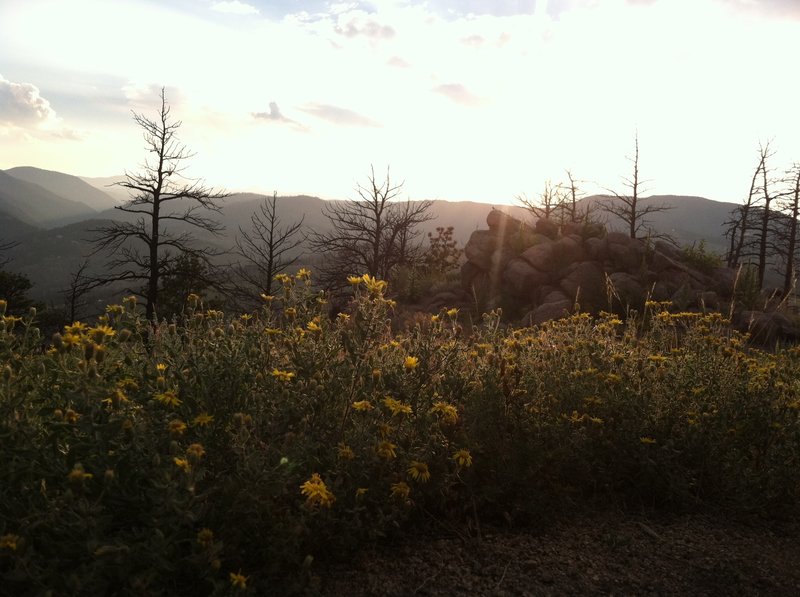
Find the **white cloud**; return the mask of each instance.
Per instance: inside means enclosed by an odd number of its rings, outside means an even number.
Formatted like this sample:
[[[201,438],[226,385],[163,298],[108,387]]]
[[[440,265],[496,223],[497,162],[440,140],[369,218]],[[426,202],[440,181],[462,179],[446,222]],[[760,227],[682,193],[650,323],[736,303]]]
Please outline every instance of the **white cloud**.
[[[62,120],[51,106],[49,101],[40,95],[40,90],[33,84],[11,82],[0,75],[0,128],[5,128],[7,133],[14,128],[23,133],[29,133],[39,137],[46,137],[73,140],[77,140],[82,137],[78,132],[64,127]]]
[[[0,121],[9,125],[22,126],[37,126],[47,124],[55,121],[57,117],[48,100],[42,97],[38,88],[30,83],[14,83],[6,79],[0,74]]]
[[[210,8],[214,11],[222,13],[238,15],[258,15],[260,12],[258,8],[249,4],[241,2],[238,0],[226,0],[228,1],[215,2]]]
[[[352,110],[331,105],[313,103],[299,109],[307,113],[327,121],[339,125],[369,127],[380,127],[381,125],[370,118],[356,112]]]
[[[433,91],[442,95],[455,102],[463,105],[472,106],[480,105],[484,101],[467,89],[464,85],[452,83],[435,86]]]

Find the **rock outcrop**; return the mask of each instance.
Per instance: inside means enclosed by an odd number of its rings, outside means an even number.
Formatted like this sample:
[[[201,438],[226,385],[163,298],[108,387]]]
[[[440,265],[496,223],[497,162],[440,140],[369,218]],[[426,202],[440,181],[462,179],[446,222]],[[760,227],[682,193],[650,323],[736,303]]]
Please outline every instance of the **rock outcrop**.
[[[487,217],[488,230],[475,230],[465,247],[466,261],[461,270],[462,287],[488,307],[513,301],[524,314],[521,324],[532,324],[563,316],[575,309],[592,312],[607,310],[623,312],[629,309],[641,310],[647,299],[671,301],[682,309],[714,308],[731,299],[734,289],[735,271],[725,268],[716,268],[700,271],[681,259],[681,251],[664,241],[648,242],[617,232],[609,232],[602,224],[561,224],[542,218],[532,227],[499,210],[492,210]]]

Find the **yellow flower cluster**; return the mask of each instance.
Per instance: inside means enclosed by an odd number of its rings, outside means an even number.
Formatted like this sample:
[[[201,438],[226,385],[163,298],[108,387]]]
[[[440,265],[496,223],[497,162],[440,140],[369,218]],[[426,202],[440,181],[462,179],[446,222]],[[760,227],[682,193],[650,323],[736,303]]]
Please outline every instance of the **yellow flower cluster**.
[[[383,402],[386,407],[390,410],[393,416],[401,414],[412,414],[412,409],[410,405],[406,403],[402,402],[391,397],[386,397]]]
[[[421,483],[425,483],[430,480],[431,476],[427,463],[416,461],[412,461],[407,470],[407,472],[412,479]]]
[[[318,473],[313,473],[311,477],[300,486],[302,495],[306,496],[306,503],[310,506],[324,506],[330,508],[335,500],[335,496],[330,491],[325,484]]]

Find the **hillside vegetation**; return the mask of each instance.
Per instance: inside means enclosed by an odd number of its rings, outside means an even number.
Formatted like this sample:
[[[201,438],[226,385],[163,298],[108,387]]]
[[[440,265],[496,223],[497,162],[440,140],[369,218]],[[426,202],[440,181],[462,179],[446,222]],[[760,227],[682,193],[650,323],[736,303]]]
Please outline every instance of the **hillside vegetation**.
[[[0,325],[0,543],[0,586],[14,594],[225,594],[230,592],[283,595],[315,587],[320,562],[351,553],[366,541],[439,524],[459,524],[476,532],[482,521],[534,522],[546,513],[565,513],[564,504],[611,503],[689,511],[705,508],[777,516],[796,516],[800,485],[800,348],[767,353],[749,347],[719,314],[669,313],[663,303],[648,303],[642,317],[624,323],[611,315],[579,315],[531,328],[505,329],[494,312],[474,324],[448,308],[402,333],[392,333],[386,283],[366,276],[349,278],[352,300],[342,314],[329,318],[325,297],[313,291],[308,270],[278,277],[279,291],[255,312],[234,318],[204,307],[200,297],[190,296],[183,317],[174,323],[147,324],[134,298],[109,307],[98,325],[71,324],[43,347],[33,313],[22,319],[5,314]]]

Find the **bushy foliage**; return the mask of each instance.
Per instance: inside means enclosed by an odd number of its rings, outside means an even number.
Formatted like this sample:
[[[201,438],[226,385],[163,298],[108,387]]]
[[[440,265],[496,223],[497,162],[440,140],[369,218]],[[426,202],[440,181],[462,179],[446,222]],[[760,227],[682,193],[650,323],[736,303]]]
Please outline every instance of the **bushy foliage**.
[[[751,350],[719,315],[671,314],[660,304],[648,303],[646,328],[605,315],[595,319],[583,314],[536,328],[505,330],[494,313],[466,333],[455,309],[443,311],[405,334],[392,334],[389,320],[394,304],[385,298],[386,283],[367,276],[348,278],[354,297],[345,314],[327,318],[325,298],[313,291],[307,270],[279,277],[280,294],[262,297],[263,307],[251,314],[229,319],[191,295],[179,323],[148,324],[132,298],[111,307],[96,326],[72,323],[45,348],[32,320],[4,314],[0,329],[0,561],[0,585],[14,594],[225,594],[229,593],[286,594],[313,586],[316,560],[352,550],[362,541],[433,520],[530,519],[547,507],[577,499],[623,499],[628,503],[686,508],[702,503],[737,511],[791,511],[800,496],[800,349],[773,354]]]
[[[707,249],[705,240],[700,240],[699,242],[683,247],[681,251],[681,259],[688,264],[699,271],[706,273],[710,273],[715,268],[722,267],[723,263],[722,257],[718,254]]]

